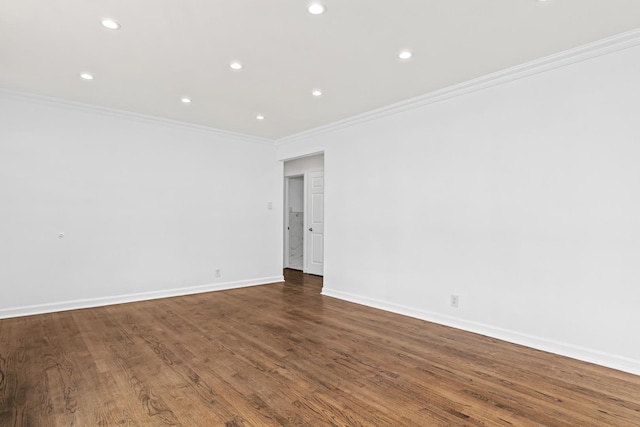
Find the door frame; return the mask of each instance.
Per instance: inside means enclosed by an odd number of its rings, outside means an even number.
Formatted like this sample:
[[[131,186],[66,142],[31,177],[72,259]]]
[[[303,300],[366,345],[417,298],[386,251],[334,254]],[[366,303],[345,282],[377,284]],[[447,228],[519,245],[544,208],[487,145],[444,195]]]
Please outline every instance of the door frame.
[[[303,262],[302,269],[303,273],[307,273],[307,259],[306,240],[305,236],[307,228],[307,200],[308,194],[306,186],[308,181],[307,178],[307,170],[302,173],[297,172],[284,176],[284,214],[283,223],[284,236],[283,259],[284,268],[291,268],[289,261],[290,256],[289,249],[289,223],[290,219],[289,214],[289,191],[290,179],[302,177],[303,181],[303,206],[304,210],[303,215]]]

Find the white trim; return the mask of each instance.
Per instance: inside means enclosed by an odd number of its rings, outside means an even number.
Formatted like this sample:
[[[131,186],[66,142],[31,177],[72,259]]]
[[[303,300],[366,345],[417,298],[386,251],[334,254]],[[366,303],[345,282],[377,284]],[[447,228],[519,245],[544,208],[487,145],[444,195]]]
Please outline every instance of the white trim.
[[[95,113],[106,116],[129,120],[154,124],[215,135],[215,136],[229,138],[264,145],[273,146],[274,142],[272,139],[264,138],[217,129],[205,126],[137,113],[73,101],[21,92],[13,91],[5,89],[0,89],[0,95],[23,101],[42,103],[72,110]]]
[[[300,169],[288,174],[284,174],[285,179],[286,178],[290,178],[303,177],[305,173],[306,169]],[[289,160],[285,160],[282,162],[284,162]]]
[[[275,140],[275,146],[282,146],[306,138],[354,126],[370,121],[446,100],[530,76],[632,47],[640,44],[640,29],[636,29],[627,32],[532,61],[451,86],[354,116]]]
[[[257,143],[275,146],[280,146],[305,138],[349,127],[452,98],[558,68],[639,45],[640,41],[640,28],[623,33],[506,69],[393,104],[361,114],[275,140],[211,128],[206,126],[199,125],[87,104],[21,92],[0,89],[0,94],[19,99],[43,102],[78,110],[90,111],[106,115],[209,133],[221,136]]]
[[[615,369],[640,376],[640,360],[632,359],[555,341],[493,326],[405,306],[335,290],[329,289],[325,286],[322,291],[322,295],[335,298],[387,311],[475,333],[540,350]]]
[[[88,308],[150,300],[218,291],[275,283],[284,281],[284,276],[274,276],[249,280],[212,284],[182,288],[146,292],[114,296],[79,300],[70,301],[5,309],[0,309],[0,319],[33,315]]]

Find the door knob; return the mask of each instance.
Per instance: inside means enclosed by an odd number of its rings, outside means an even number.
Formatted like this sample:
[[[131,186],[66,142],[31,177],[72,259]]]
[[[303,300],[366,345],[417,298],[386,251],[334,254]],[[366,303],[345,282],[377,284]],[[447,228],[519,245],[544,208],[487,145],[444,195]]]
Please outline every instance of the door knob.
[[[308,230],[312,232],[314,230],[312,228],[308,228],[310,229]]]

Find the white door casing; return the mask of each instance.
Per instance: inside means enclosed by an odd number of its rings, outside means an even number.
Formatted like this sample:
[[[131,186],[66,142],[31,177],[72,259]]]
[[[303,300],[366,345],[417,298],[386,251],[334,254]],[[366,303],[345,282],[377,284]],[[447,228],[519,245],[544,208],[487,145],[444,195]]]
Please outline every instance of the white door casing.
[[[308,195],[309,193],[308,206],[307,237],[306,241],[307,248],[306,255],[307,265],[306,272],[310,274],[319,275],[323,276],[324,238],[324,171],[310,172],[308,182]]]

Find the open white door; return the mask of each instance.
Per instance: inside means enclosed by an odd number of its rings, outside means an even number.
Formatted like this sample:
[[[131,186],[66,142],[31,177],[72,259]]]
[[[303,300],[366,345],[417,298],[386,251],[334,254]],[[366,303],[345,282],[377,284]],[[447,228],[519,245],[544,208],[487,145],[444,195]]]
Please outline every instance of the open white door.
[[[307,251],[307,273],[323,276],[324,236],[324,172],[310,172],[308,180],[309,197],[308,202],[308,212]]]

